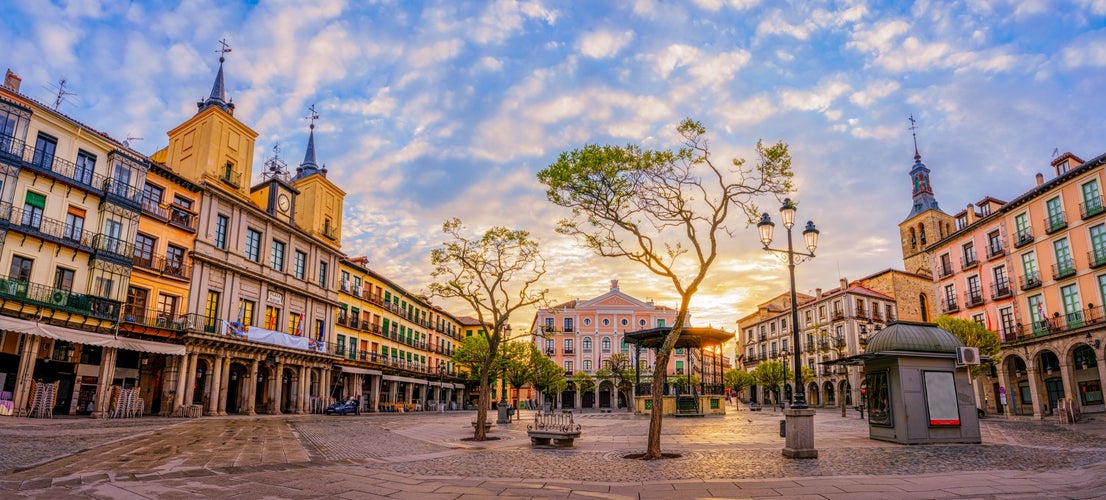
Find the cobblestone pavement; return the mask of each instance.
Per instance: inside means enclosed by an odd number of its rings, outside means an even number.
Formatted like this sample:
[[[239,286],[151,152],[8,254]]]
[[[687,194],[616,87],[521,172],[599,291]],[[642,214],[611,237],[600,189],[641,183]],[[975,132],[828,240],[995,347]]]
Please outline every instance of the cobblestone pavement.
[[[904,446],[867,439],[867,424],[854,412],[844,419],[836,411],[819,411],[815,425],[818,460],[789,460],[780,456],[779,413],[740,411],[721,418],[665,419],[662,450],[681,454],[681,458],[657,461],[626,460],[624,454],[644,451],[648,417],[617,413],[576,415],[585,432],[573,449],[533,449],[525,435],[526,420],[494,426],[490,435],[499,439],[478,443],[470,441],[472,412],[389,415],[233,417],[190,420],[138,419],[126,424],[74,419],[37,424],[27,419],[0,420],[1,451],[19,450],[46,436],[56,443],[80,442],[91,448],[47,463],[0,475],[0,496],[105,497],[185,498],[220,496],[307,498],[330,496],[353,498],[483,498],[493,496],[533,498],[684,498],[707,497],[928,498],[1106,497],[1106,441],[1103,421],[1092,421],[1067,428],[1045,422],[982,420],[983,445]],[[43,461],[40,454],[15,452],[5,462],[21,468]]]
[[[115,419],[66,418],[42,419],[15,418],[0,417],[0,473],[10,471],[18,467],[25,467],[99,446],[122,439],[130,438],[157,430],[181,421],[162,418]]]

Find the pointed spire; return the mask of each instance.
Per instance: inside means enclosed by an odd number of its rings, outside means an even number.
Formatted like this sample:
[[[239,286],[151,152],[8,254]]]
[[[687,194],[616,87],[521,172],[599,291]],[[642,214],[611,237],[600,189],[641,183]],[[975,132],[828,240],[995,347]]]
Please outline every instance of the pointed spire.
[[[914,158],[915,162],[909,174],[911,178],[913,186],[912,194],[913,202],[913,206],[908,219],[928,210],[934,210],[941,211],[933,194],[932,187],[930,183],[930,171],[922,161],[917,143],[916,130],[917,130],[916,121],[911,114],[909,118],[911,125],[909,129],[912,133],[915,150]]]
[[[309,137],[305,156],[303,161],[297,169],[296,179],[302,178],[315,173],[319,172],[319,167],[317,163],[313,131],[314,127],[314,123],[319,117],[314,105],[309,108],[310,114],[306,117],[309,121]]]
[[[911,123],[910,129],[912,133],[915,150],[915,154],[914,158],[916,163],[920,163],[921,156],[919,150],[917,142],[916,131],[916,122],[911,113],[908,119]]]
[[[223,64],[225,61],[225,54],[231,51],[225,39],[219,41],[223,48],[215,51],[221,54],[219,60],[220,65],[209,96],[206,100],[198,103],[199,112],[212,106],[216,106],[229,113],[233,114],[234,104],[227,99],[225,90]]]

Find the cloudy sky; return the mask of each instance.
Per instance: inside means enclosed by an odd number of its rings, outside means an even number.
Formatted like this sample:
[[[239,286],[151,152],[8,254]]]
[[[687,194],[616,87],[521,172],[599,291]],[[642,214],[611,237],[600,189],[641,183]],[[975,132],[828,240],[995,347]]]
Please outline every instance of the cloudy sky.
[[[833,288],[841,277],[854,279],[901,264],[897,225],[909,213],[913,147],[908,116],[917,118],[918,144],[941,206],[951,214],[988,195],[1007,201],[1031,187],[1057,150],[1090,159],[1106,151],[1102,121],[1106,102],[1106,0],[1006,0],[901,2],[709,0],[681,1],[210,1],[154,2],[0,0],[0,63],[23,77],[22,93],[52,103],[61,78],[70,92],[60,110],[120,139],[134,136],[134,148],[149,155],[167,144],[166,132],[195,113],[218,68],[218,39],[227,39],[226,84],[238,118],[259,132],[254,173],[278,145],[281,157],[296,165],[303,159],[309,105],[318,108],[317,152],[331,179],[346,190],[343,249],[414,292],[426,288],[429,250],[442,242],[441,222],[458,215],[474,230],[499,225],[530,230],[542,243],[551,268],[546,283],[555,301],[596,296],[618,278],[623,292],[673,306],[678,303],[663,281],[626,262],[595,257],[551,229],[563,212],[548,203],[535,175],[563,152],[590,143],[672,148],[675,123],[688,116],[706,125],[716,158],[750,157],[757,139],[791,144],[800,220],[814,219],[822,236],[817,258],[797,268],[798,289]],[[759,248],[755,228],[741,226],[692,304],[696,324],[727,327],[788,285],[786,268]],[[528,315],[512,319],[517,328],[531,321]],[[775,200],[763,203],[776,216]]]

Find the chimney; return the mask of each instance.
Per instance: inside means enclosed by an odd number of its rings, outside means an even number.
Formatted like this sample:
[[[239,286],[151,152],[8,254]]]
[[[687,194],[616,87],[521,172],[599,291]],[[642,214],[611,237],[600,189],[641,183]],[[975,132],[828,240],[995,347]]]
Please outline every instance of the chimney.
[[[848,282],[846,278],[841,278],[840,281],[840,286],[841,290],[846,290],[848,287]]]
[[[611,283],[610,290],[611,291],[618,291],[619,289],[618,285],[618,281],[617,279],[613,279],[609,282]]]
[[[815,289],[816,297],[821,300],[823,293],[821,288],[817,288]]]
[[[976,219],[976,215],[975,208],[974,204],[968,203],[966,207],[966,217],[967,225],[970,225],[974,223]]]
[[[18,93],[20,89],[21,79],[9,69],[7,69],[4,81],[3,86],[14,92]]]
[[[1036,176],[1036,184],[1039,188],[1044,182],[1044,178],[1042,173],[1037,173]]]

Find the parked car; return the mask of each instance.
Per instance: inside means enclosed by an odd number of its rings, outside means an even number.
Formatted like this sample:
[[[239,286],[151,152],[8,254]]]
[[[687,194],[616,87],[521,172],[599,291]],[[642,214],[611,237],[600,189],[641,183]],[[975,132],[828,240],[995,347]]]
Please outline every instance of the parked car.
[[[977,417],[980,418],[984,418],[985,416],[986,415],[984,410],[980,408],[977,407]]]
[[[358,401],[354,399],[350,399],[344,402],[335,403],[328,406],[323,412],[327,415],[335,414],[344,415],[349,414],[360,415],[360,406]]]

